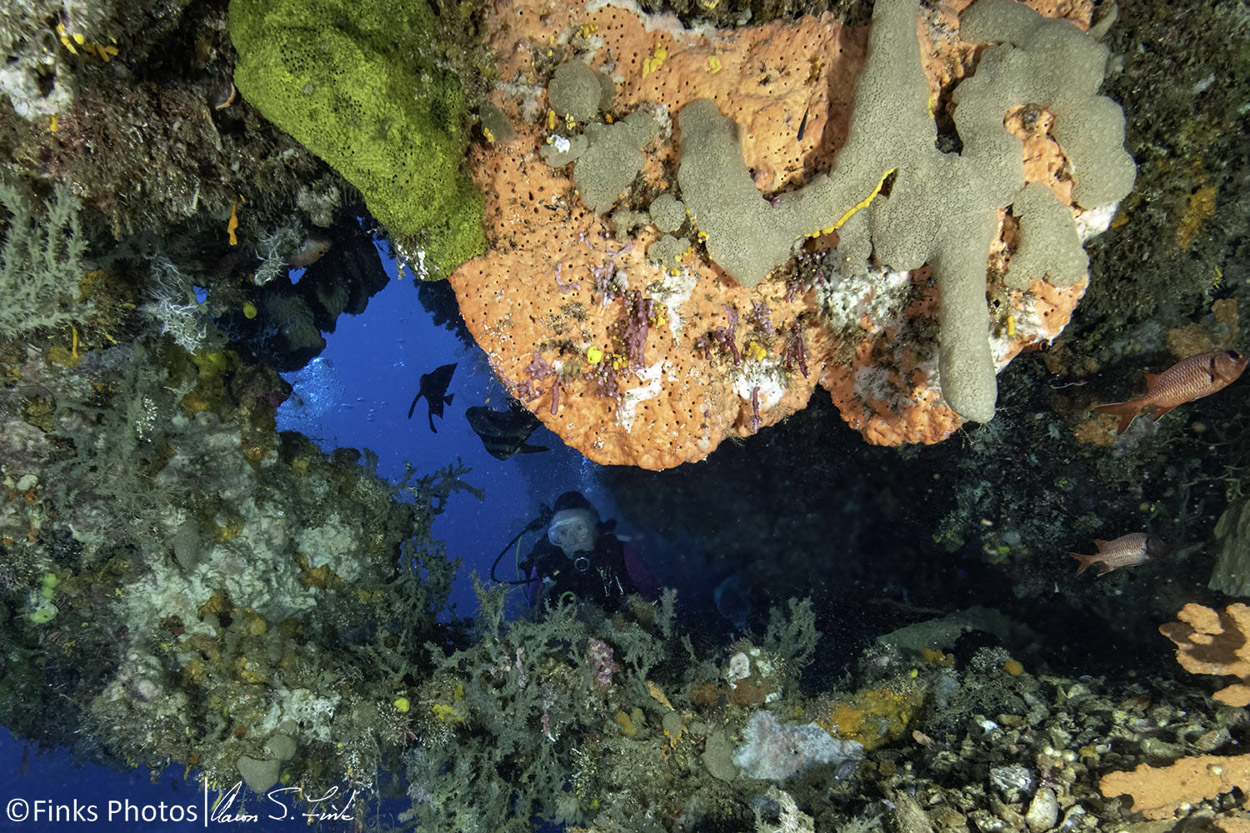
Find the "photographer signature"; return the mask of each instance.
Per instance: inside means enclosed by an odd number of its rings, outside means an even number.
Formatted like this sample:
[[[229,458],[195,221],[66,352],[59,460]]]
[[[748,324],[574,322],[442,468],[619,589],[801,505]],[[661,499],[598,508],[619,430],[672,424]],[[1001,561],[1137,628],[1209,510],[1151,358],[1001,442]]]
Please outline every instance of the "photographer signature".
[[[356,817],[354,809],[358,791],[342,792],[335,785],[319,796],[306,796],[302,787],[295,786],[270,789],[263,797],[269,802],[267,820],[283,820],[302,816],[307,822],[318,821],[354,821]],[[255,823],[261,821],[259,813],[248,812],[244,805],[241,780],[217,796],[209,813],[209,820],[214,823]],[[305,808],[298,812],[293,808],[293,804],[304,804]]]

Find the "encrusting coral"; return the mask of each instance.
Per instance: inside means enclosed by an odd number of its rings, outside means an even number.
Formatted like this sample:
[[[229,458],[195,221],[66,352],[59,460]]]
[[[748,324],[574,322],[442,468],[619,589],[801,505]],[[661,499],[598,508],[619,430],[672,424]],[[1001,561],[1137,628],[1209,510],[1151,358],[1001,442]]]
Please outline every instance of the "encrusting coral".
[[[1107,51],[1069,22],[1056,23],[1011,2],[993,2],[976,18],[982,42],[996,40],[993,77],[956,97],[970,120],[994,113],[991,129],[959,123],[964,156],[936,150],[933,108],[949,117],[951,93],[975,63],[978,49],[958,39],[960,2],[921,16],[909,0],[880,4],[872,32],[841,26],[829,16],[734,30],[686,29],[672,17],[647,17],[621,7],[497,3],[486,13],[486,35],[500,62],[501,85],[492,96],[491,124],[505,114],[512,139],[494,135],[470,152],[471,173],[485,196],[489,252],[450,276],[467,324],[505,384],[563,439],[597,462],[660,469],[703,458],[728,436],[748,436],[804,407],[818,383],[830,391],[845,420],[873,443],[940,442],[966,418],[984,421],[994,415],[994,373],[1021,350],[1058,336],[1086,286],[1077,217],[1097,232],[1133,180],[1114,103],[1095,97]],[[543,85],[557,67],[583,61],[599,74],[577,91],[578,110],[548,101]],[[1074,102],[1102,114],[1095,136],[1077,131],[1060,149],[1056,113],[1070,112]],[[1076,48],[1083,66],[1046,68],[1039,41]],[[620,129],[628,119],[632,139],[647,139],[640,123],[658,125],[659,137],[642,145],[641,165]],[[1105,166],[1113,180],[1074,197],[1074,187]],[[968,237],[972,213],[985,232],[955,255],[949,246]],[[605,180],[617,195],[615,213],[603,213]],[[1027,276],[1009,267],[1016,249],[1029,264]],[[1021,66],[1050,80],[1030,85],[1019,78]],[[863,161],[886,145],[898,150],[887,160]],[[1005,211],[1019,194],[1019,218]],[[1084,25],[1088,7],[1073,13]],[[790,253],[808,236],[796,261]],[[687,214],[673,213],[672,196]]]
[[[1133,810],[1152,820],[1172,817],[1182,804],[1194,804],[1237,789],[1244,790],[1250,782],[1250,755],[1233,757],[1217,756],[1197,756],[1184,758],[1168,766],[1158,767],[1142,764],[1131,772],[1112,772],[1100,780],[1100,788],[1104,796],[1112,796],[1128,792],[1133,798]]]

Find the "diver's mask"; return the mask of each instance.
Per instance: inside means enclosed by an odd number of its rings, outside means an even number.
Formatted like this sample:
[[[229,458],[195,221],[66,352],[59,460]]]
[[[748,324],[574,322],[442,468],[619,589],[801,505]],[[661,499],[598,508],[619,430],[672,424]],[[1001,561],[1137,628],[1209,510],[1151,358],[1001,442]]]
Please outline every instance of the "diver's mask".
[[[597,538],[598,522],[593,513],[585,509],[566,509],[555,513],[548,527],[548,540],[555,546],[561,549],[568,558],[573,559],[578,569],[585,570],[590,564],[583,554],[593,551]],[[583,566],[578,562],[585,562]]]

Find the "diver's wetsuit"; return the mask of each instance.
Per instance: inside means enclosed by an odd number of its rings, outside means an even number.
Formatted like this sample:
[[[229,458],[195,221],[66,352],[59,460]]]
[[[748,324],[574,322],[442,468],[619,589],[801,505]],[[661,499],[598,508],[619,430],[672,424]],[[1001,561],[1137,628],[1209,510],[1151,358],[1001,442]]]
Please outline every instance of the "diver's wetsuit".
[[[560,549],[544,537],[539,539],[521,564],[523,574],[537,577],[540,586],[532,601],[536,605],[547,599],[557,604],[566,592],[581,600],[593,602],[610,611],[616,609],[625,596],[635,591],[625,564],[623,544],[614,534],[605,533],[600,536],[593,551],[578,554],[577,558],[571,559]]]

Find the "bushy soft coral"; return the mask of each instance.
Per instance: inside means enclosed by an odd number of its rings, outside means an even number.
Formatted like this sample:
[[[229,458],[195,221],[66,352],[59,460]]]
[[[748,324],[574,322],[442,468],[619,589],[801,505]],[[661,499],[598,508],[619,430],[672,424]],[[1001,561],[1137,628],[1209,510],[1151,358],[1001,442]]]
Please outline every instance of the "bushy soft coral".
[[[79,203],[68,188],[57,188],[49,204],[40,205],[19,185],[0,180],[0,205],[7,214],[0,254],[0,296],[4,301],[0,308],[0,336],[18,337],[40,330],[82,321],[91,311],[90,305],[79,301],[78,282],[87,274],[83,261],[87,244],[78,220]]]

